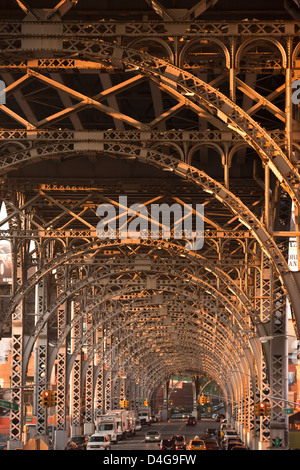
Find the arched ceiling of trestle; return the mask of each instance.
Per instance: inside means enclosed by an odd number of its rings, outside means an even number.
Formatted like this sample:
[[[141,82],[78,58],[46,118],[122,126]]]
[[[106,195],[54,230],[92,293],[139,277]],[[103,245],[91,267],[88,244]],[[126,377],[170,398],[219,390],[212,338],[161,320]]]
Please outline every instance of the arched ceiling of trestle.
[[[54,364],[59,350],[66,345],[69,374],[77,355],[84,353],[83,371],[93,364],[97,367],[116,368],[156,387],[173,374],[207,375],[223,387],[229,370],[259,371],[261,348],[258,338],[266,329],[272,313],[279,306],[266,305],[266,273],[272,274],[273,292],[284,308],[286,295],[299,294],[287,261],[288,239],[292,201],[299,207],[298,140],[290,135],[297,119],[297,109],[288,116],[287,75],[299,60],[297,6],[285,9],[282,1],[258,2],[175,0],[140,0],[100,2],[89,0],[58,2],[49,0],[42,11],[38,1],[12,2],[3,1],[0,7],[0,79],[5,82],[6,102],[0,105],[0,150],[1,200],[6,203],[8,230],[0,230],[0,240],[10,240],[15,254],[15,263],[20,262],[18,254],[23,253],[23,280],[16,268],[11,288],[0,284],[1,304],[0,333],[9,336],[14,313],[22,307],[24,323],[24,358],[28,361],[39,334],[48,334],[50,367]],[[176,240],[174,219],[169,218],[170,236],[162,238],[163,223],[158,224],[158,239],[149,235],[153,204],[175,205],[179,211],[192,206],[193,231],[197,212],[202,206],[201,248],[191,251],[188,236]],[[144,238],[136,240],[121,236],[122,210],[135,205],[136,214],[127,214],[127,225],[138,215],[140,228],[146,223]],[[114,238],[100,240],[97,228],[103,214],[98,209],[104,205],[115,211],[110,220],[119,226]],[[300,329],[300,304],[292,297],[292,314],[296,331]],[[44,289],[42,305],[36,308],[36,294]]]
[[[190,347],[195,356],[199,374],[205,374],[206,360],[210,356],[210,362],[215,362],[215,375],[222,375],[223,369],[230,365],[233,370],[245,357],[245,350],[251,348],[249,337],[255,330],[257,318],[250,316],[251,304],[243,292],[234,284],[229,276],[217,268],[218,276],[213,275],[214,266],[207,260],[205,267],[197,264],[197,259],[189,260],[186,255],[177,257],[175,248],[166,250],[163,246],[144,246],[145,254],[141,254],[143,246],[120,246],[115,244],[113,258],[106,249],[98,250],[98,258],[91,259],[88,268],[84,257],[78,258],[68,266],[70,280],[57,300],[51,304],[37,324],[28,325],[28,341],[25,345],[25,353],[27,357],[46,322],[49,326],[51,343],[50,366],[52,365],[62,344],[67,341],[69,352],[68,358],[70,370],[78,354],[85,350],[85,370],[99,352],[108,369],[113,360],[128,373],[138,362],[144,372],[151,369],[154,363],[161,366],[166,353],[168,358],[164,373],[169,371],[170,361],[178,373],[186,367],[189,371],[192,365]],[[57,310],[67,301],[72,303],[72,316],[58,336]],[[66,266],[58,263],[53,270],[55,278],[63,280],[66,275]],[[70,340],[77,328],[81,333],[74,345]],[[234,288],[245,304],[234,295]],[[92,349],[87,349],[87,344],[93,344]],[[104,250],[103,257],[99,255]]]

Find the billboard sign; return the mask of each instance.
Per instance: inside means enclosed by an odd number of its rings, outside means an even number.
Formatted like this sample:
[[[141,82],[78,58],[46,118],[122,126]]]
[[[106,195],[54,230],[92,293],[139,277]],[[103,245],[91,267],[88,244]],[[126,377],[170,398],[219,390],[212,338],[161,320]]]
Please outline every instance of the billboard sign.
[[[9,241],[5,239],[0,239],[0,283],[7,283],[12,284],[12,258],[11,245]],[[7,216],[6,208],[4,203],[2,203],[0,214],[0,224]],[[0,226],[0,230],[8,230],[8,223],[5,223]]]

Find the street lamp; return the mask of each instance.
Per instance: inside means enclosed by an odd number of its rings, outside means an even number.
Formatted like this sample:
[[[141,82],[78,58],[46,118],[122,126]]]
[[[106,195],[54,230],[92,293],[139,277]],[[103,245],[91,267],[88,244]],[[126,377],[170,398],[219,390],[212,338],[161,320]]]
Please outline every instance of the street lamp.
[[[295,336],[286,334],[279,334],[281,335],[277,335],[263,336],[259,338],[259,339],[262,344],[266,343],[271,340],[281,337],[286,337],[284,338],[290,337],[295,339]]]

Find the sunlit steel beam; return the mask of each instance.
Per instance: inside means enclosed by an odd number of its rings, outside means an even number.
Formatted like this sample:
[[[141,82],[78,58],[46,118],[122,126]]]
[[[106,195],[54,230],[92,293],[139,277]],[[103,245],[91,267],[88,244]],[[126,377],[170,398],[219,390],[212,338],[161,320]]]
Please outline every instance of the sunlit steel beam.
[[[165,20],[170,21],[174,21],[174,18],[166,8],[162,6],[160,2],[157,0],[146,0],[146,1],[159,16]]]
[[[200,0],[195,6],[190,9],[182,19],[187,21],[187,19],[191,20],[195,19],[203,13],[208,9],[214,6],[218,1],[219,0]]]
[[[38,17],[34,11],[29,7],[28,6],[24,1],[19,0],[15,0],[15,1],[20,8],[21,8],[23,12],[27,14],[31,14],[36,19],[38,19]]]
[[[63,17],[72,7],[77,5],[78,1],[79,0],[62,0],[46,15],[46,19],[50,19],[56,14],[57,14],[61,17]]]

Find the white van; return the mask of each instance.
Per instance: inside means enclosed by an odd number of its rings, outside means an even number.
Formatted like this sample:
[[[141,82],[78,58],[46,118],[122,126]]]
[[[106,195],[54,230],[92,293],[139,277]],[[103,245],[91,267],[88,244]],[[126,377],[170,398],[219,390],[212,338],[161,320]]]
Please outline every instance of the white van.
[[[96,423],[95,421],[96,426],[95,433],[99,434],[104,435],[108,434],[110,438],[110,441],[115,444],[117,443],[117,416],[113,414],[112,415],[108,414],[104,415],[102,415],[96,418]]]
[[[231,424],[226,422],[227,423],[223,423],[222,421],[220,428],[220,434],[221,440],[224,436],[224,433],[226,429],[228,429],[232,430],[232,426]]]
[[[104,435],[100,434],[93,434],[92,437],[91,435],[87,444],[87,450],[111,450],[111,445],[110,438],[108,434]]]
[[[109,410],[109,415],[116,415],[117,423],[117,439],[119,440],[126,439],[127,437],[128,424],[127,411],[123,409],[119,409],[121,410]]]

